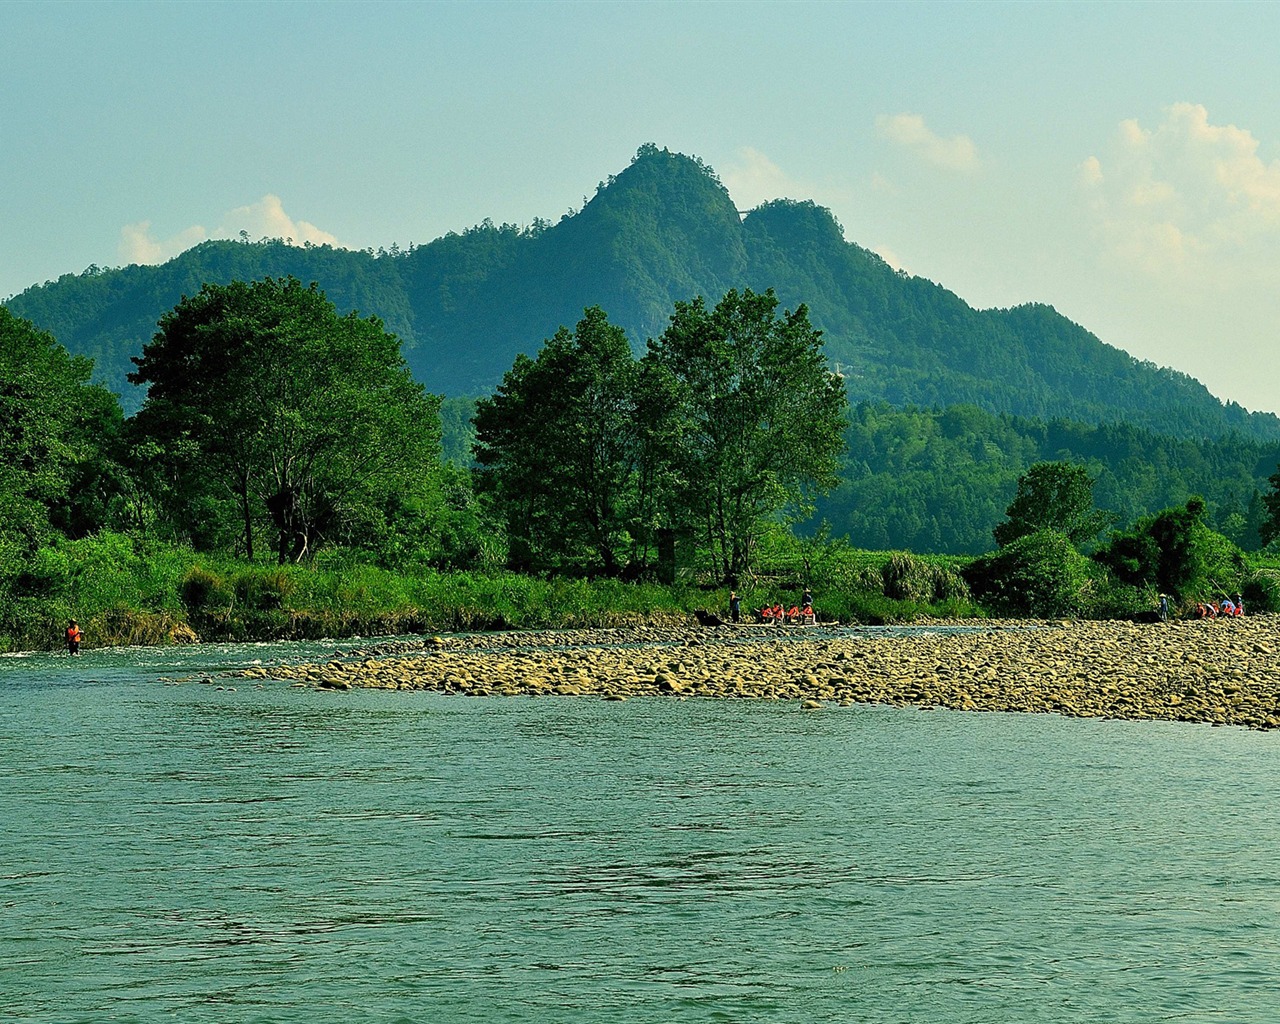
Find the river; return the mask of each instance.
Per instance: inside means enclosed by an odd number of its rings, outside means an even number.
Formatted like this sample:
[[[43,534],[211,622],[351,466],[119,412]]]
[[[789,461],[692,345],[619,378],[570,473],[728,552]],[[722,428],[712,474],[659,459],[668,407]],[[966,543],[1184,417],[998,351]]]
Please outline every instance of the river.
[[[806,712],[784,702],[654,699],[486,698],[372,691],[329,693],[217,677],[222,669],[333,652],[322,645],[210,646],[195,649],[110,651],[0,658],[0,1020],[27,1022],[667,1022],[674,1021],[861,1022],[1275,1021],[1280,960],[1280,831],[1276,810],[1280,736],[1196,725],[858,707]]]

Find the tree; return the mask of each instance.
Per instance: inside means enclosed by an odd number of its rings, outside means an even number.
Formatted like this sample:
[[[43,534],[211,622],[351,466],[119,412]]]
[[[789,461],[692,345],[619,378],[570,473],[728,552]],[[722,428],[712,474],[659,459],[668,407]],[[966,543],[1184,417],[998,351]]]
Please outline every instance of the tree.
[[[834,487],[848,400],[841,377],[830,371],[822,352],[821,334],[810,325],[805,305],[779,316],[774,292],[730,291],[710,310],[702,298],[677,303],[668,327],[657,341],[651,341],[646,359],[663,370],[675,396],[675,428],[667,455],[673,472],[676,525],[695,531],[713,552],[719,575],[732,584],[749,567],[766,522],[783,513],[797,518],[811,511],[814,496]]]
[[[1212,597],[1230,592],[1239,586],[1245,567],[1244,554],[1227,538],[1211,530],[1204,522],[1206,506],[1202,498],[1192,497],[1183,506],[1166,509],[1152,516],[1142,517],[1128,530],[1115,533],[1108,544],[1094,555],[1095,559],[1108,567],[1117,578],[1139,588],[1154,588],[1182,599]]]
[[[1076,547],[1093,539],[1114,520],[1111,514],[1094,509],[1092,490],[1095,482],[1083,466],[1065,462],[1043,462],[1032,466],[1018,478],[1016,495],[1006,510],[1007,521],[996,526],[992,533],[1001,548],[1022,537],[1044,530],[1052,530],[1067,536]]]
[[[135,419],[136,435],[154,443],[153,459],[181,510],[224,515],[228,504],[234,509],[245,554],[253,559],[257,523],[269,522],[278,561],[300,560],[326,540],[376,544],[387,528],[387,504],[431,484],[440,463],[439,400],[414,382],[402,358],[398,340],[374,317],[340,316],[317,286],[305,287],[294,278],[205,286],[161,318],[158,332],[144,350],[130,381],[150,386],[144,406]]]
[[[1042,617],[1087,614],[1092,611],[1102,588],[1102,570],[1077,550],[1073,541],[1064,533],[1049,528],[1020,536],[997,551],[974,560],[962,571],[974,598],[998,614],[1030,615]]]
[[[1262,501],[1265,507],[1265,517],[1258,528],[1258,532],[1264,545],[1268,545],[1280,536],[1280,467],[1277,467],[1277,472],[1267,478],[1272,490],[1267,494],[1262,496]]]
[[[70,534],[86,533],[100,525],[111,495],[109,453],[120,432],[122,417],[117,398],[104,388],[89,383],[93,362],[82,356],[72,357],[52,336],[0,306],[0,531],[4,542],[17,544],[28,553],[54,531]]]
[[[520,355],[493,397],[477,403],[475,452],[485,486],[504,510],[516,560],[527,563],[554,559],[578,561],[585,550],[605,574],[618,575],[625,560],[629,518],[634,509],[637,444],[637,367],[624,332],[610,323],[602,308],[590,307],[571,334],[564,326],[542,347],[535,361]]]

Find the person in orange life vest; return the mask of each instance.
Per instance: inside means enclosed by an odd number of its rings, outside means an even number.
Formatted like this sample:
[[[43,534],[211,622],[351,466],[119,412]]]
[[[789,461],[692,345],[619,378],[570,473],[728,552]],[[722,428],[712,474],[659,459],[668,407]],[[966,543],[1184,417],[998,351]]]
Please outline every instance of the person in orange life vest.
[[[1231,617],[1236,614],[1235,605],[1229,597],[1224,599],[1220,608],[1220,613],[1224,616]]]
[[[771,624],[773,620],[773,611],[771,607],[767,605],[759,609],[758,616],[760,621],[766,624]]]
[[[1244,616],[1244,609],[1242,595],[1238,592],[1235,596],[1235,616]]]
[[[65,642],[69,654],[74,655],[78,653],[82,637],[82,633],[78,625],[77,621],[73,619],[69,623],[65,631]]]
[[[794,605],[787,611],[787,622],[794,624],[798,624],[799,622],[800,610],[798,606]]]
[[[775,603],[772,610],[774,624],[782,624],[784,620],[784,610],[781,603]]]

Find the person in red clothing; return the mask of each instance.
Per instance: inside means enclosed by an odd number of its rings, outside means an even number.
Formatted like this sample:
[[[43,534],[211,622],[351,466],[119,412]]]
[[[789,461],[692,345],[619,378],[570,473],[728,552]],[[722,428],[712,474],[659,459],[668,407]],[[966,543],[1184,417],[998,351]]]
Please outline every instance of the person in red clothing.
[[[82,637],[82,633],[76,620],[71,619],[65,631],[65,641],[69,655],[75,655],[78,653]]]

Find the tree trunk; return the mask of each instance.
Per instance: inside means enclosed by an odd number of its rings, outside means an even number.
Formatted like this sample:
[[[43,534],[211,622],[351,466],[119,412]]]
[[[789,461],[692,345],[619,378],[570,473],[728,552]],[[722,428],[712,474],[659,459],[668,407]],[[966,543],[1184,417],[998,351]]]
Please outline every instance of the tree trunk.
[[[254,561],[253,529],[249,497],[248,477],[243,475],[240,480],[239,495],[242,513],[245,542],[246,558],[250,564]]]

